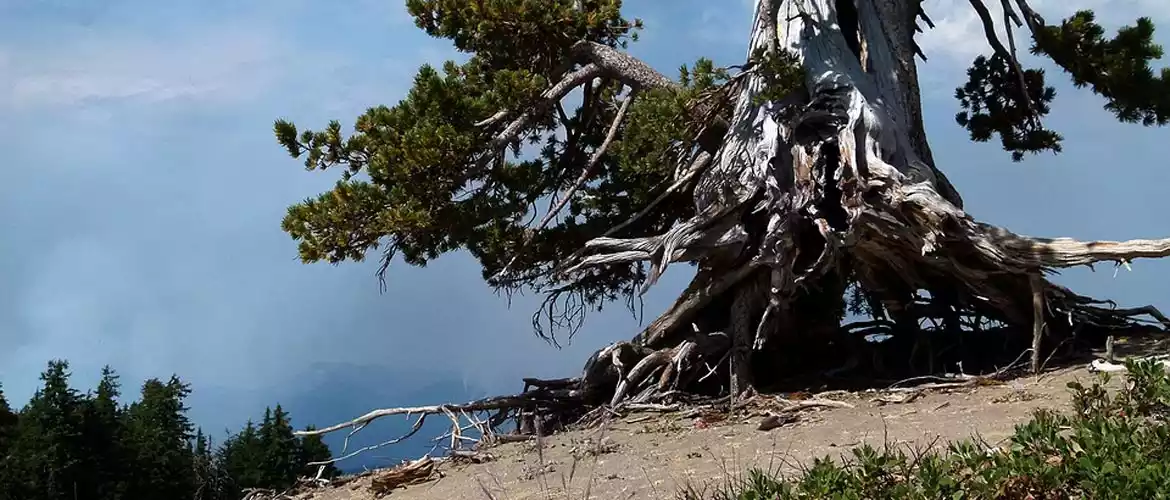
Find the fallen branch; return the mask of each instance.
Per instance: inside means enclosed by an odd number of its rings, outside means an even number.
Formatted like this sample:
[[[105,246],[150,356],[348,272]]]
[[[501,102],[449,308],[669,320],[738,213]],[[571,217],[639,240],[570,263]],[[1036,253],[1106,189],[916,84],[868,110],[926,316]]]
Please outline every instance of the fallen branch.
[[[366,425],[365,423],[355,427],[354,432],[347,436],[346,443],[343,447],[343,455],[323,461],[311,462],[305,465],[310,466],[323,466],[345,460],[353,457],[365,452],[372,451],[387,446],[399,443],[413,436],[421,429],[427,414],[421,414],[409,432],[401,437],[382,442],[374,445],[370,445],[348,453],[344,452],[348,445],[348,438]]]
[[[426,406],[387,408],[374,410],[352,420],[336,424],[319,429],[296,431],[294,435],[301,436],[322,435],[344,429],[366,425],[373,421],[383,417],[397,415],[425,415],[444,414],[448,411],[473,412],[520,408],[542,403],[556,403],[558,399],[573,399],[579,397],[578,390],[565,391],[564,398],[558,398],[554,395],[546,395],[536,391],[529,393],[518,395],[488,398],[464,404],[450,404]]]
[[[1089,368],[1090,372],[1121,373],[1128,373],[1128,369],[1124,363],[1117,363],[1099,359],[1091,361]],[[1170,369],[1170,355],[1163,354],[1136,358],[1135,361],[1156,361],[1163,366],[1164,369]]]
[[[788,404],[775,412],[778,413],[791,413],[813,408],[836,408],[851,409],[856,407],[850,403],[829,399],[809,399],[793,401],[788,401],[777,399],[779,401],[784,401]]]

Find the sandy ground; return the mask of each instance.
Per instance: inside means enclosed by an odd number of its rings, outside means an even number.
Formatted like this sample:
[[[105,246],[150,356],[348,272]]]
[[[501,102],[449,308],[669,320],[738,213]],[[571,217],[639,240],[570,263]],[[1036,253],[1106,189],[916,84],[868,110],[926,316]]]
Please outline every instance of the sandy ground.
[[[916,448],[945,445],[948,441],[977,437],[993,445],[1003,441],[1038,408],[1067,409],[1070,380],[1093,381],[1094,377],[1082,365],[996,385],[943,391],[928,391],[910,402],[888,403],[876,400],[879,392],[837,393],[831,398],[850,404],[853,408],[824,408],[802,411],[796,421],[766,432],[757,429],[764,416],[759,413],[708,424],[686,414],[636,415],[612,421],[607,428],[565,433],[543,440],[539,450],[534,442],[498,446],[489,450],[494,460],[474,465],[443,464],[438,479],[393,491],[388,497],[401,500],[466,498],[483,500],[674,498],[681,487],[699,488],[741,473],[753,467],[790,472],[816,458],[839,455],[864,442],[879,447],[885,443]],[[313,491],[298,498],[321,500],[371,499],[369,476],[332,489]]]

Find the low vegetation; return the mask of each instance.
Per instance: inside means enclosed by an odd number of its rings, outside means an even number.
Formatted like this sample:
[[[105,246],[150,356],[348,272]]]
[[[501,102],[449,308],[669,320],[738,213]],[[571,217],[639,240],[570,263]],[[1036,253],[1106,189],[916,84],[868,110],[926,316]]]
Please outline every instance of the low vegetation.
[[[1070,382],[1072,410],[1068,412],[1038,411],[1030,421],[1017,426],[1014,434],[1004,445],[994,446],[976,439],[952,443],[944,448],[916,449],[857,447],[844,461],[822,458],[803,468],[801,473],[790,477],[755,469],[744,476],[713,488],[689,488],[680,495],[685,500],[838,499],[842,500],[883,498],[910,499],[1153,499],[1170,498],[1166,485],[1170,485],[1170,385],[1162,364],[1154,361],[1127,362],[1129,381],[1121,391],[1107,391],[1108,373],[1090,386]]]

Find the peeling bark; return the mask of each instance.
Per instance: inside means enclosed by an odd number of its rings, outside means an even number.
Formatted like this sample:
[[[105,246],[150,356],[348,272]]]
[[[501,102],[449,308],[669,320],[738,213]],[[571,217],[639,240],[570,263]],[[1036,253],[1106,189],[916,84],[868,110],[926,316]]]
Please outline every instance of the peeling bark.
[[[777,16],[767,10],[771,2],[760,2],[749,50],[777,47],[797,55],[807,73],[808,100],[791,114],[779,103],[755,104],[764,80],[756,75],[746,76],[721,147],[694,187],[696,216],[661,235],[625,239],[601,238],[589,242],[573,270],[615,262],[650,261],[651,269],[645,287],[651,287],[670,263],[695,260],[706,264],[677,302],[635,341],[660,349],[676,344],[688,333],[682,324],[702,314],[720,294],[729,294],[726,328],[731,337],[730,391],[734,395],[750,384],[744,345],[757,352],[780,337],[793,336],[811,314],[792,306],[824,285],[825,275],[854,273],[865,289],[876,294],[904,334],[912,330],[914,350],[923,352],[932,371],[936,349],[916,325],[922,316],[913,309],[915,291],[923,288],[947,297],[942,318],[954,332],[961,317],[974,313],[1032,331],[1032,276],[1062,267],[1170,255],[1170,240],[1095,242],[1027,237],[975,221],[963,211],[961,198],[933,161],[923,133],[911,28],[918,8],[896,0],[861,2],[810,0],[784,3]],[[1042,280],[1044,300],[1056,314],[1086,314],[1084,302]],[[766,292],[752,291],[754,281],[745,278],[760,267],[770,276]]]

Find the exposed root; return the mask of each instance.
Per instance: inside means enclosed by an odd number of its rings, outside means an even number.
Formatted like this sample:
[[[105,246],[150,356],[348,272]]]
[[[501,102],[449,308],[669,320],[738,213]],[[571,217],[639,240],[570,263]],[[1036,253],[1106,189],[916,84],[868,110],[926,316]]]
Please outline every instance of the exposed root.
[[[922,130],[913,60],[917,48],[903,22],[915,16],[902,2],[857,2],[857,40],[846,39],[837,25],[836,8],[854,3],[811,0],[800,2],[760,1],[749,50],[790,51],[806,70],[805,90],[784,101],[760,102],[767,85],[762,75],[744,71],[726,91],[736,99],[727,122],[699,104],[693,111],[707,131],[666,193],[689,188],[694,200],[693,215],[660,234],[614,237],[659,202],[591,241],[555,268],[563,279],[596,267],[637,262],[649,264],[643,291],[653,285],[671,263],[698,262],[698,273],[675,303],[631,341],[611,344],[591,355],[579,378],[550,381],[526,379],[523,394],[462,404],[376,410],[351,421],[300,434],[323,434],[353,427],[355,433],[374,419],[392,415],[420,415],[411,436],[427,415],[442,414],[451,420],[450,448],[514,439],[496,431],[509,418],[517,422],[516,436],[528,436],[577,424],[586,425],[634,411],[673,411],[703,398],[731,407],[767,384],[809,374],[857,372],[869,382],[940,373],[957,366],[960,374],[914,388],[890,387],[891,393],[969,387],[1002,381],[1029,353],[1032,372],[1040,371],[1043,350],[1051,357],[1061,347],[1138,329],[1169,330],[1170,320],[1154,307],[1123,308],[1076,294],[1043,278],[1061,268],[1170,256],[1170,239],[1113,242],[1029,237],[977,221],[963,210],[961,197],[933,164]],[[574,88],[603,74],[635,89],[670,88],[677,85],[625,53],[583,41],[571,54],[579,68],[545,93],[540,108],[502,125],[510,114],[497,114],[481,122],[496,129],[497,140],[509,144],[529,119]],[[550,211],[542,227],[584,181],[622,120],[632,96],[624,102],[602,146],[561,203]],[[845,290],[857,289],[870,320],[841,326],[846,311]],[[782,407],[781,412],[845,403],[814,400]],[[1023,2],[1017,2],[1030,27],[1034,17]],[[1002,369],[1003,356],[1021,355]],[[995,47],[1014,58],[1014,49]]]

